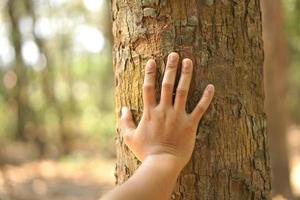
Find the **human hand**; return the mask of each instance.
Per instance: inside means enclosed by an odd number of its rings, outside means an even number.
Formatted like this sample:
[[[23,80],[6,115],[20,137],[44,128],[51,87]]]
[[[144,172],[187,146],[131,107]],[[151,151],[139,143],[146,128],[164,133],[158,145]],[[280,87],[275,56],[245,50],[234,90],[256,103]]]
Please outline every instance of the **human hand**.
[[[132,115],[129,109],[125,107],[122,108],[122,114],[120,122],[121,132],[123,136],[125,144],[130,148],[137,158],[143,162],[147,159],[171,160],[181,169],[187,164],[191,157],[195,142],[197,127],[200,120],[212,101],[214,93],[214,85],[208,85],[205,90],[202,97],[191,114],[186,112],[186,102],[192,76],[193,64],[190,59],[184,59],[182,63],[182,67],[180,80],[176,90],[176,94],[174,104],[172,99],[175,80],[178,66],[179,58],[178,53],[171,53],[168,57],[166,68],[162,84],[161,98],[158,105],[155,98],[156,62],[152,59],[146,63],[143,91],[144,111],[140,122],[137,127],[133,121]]]

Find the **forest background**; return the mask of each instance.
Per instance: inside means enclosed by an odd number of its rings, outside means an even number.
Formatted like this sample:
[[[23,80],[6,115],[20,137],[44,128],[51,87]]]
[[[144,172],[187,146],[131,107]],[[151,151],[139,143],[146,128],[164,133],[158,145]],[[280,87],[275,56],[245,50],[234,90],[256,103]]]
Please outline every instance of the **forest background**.
[[[115,156],[114,136],[115,132],[114,99],[114,77],[111,52],[112,44],[110,9],[109,2],[104,0],[0,0],[0,161],[0,199],[46,199],[95,199],[114,185],[113,175]],[[283,21],[283,28],[279,23],[278,27],[284,34],[280,37],[285,45],[282,50],[285,54],[285,64],[280,67],[278,74],[269,85],[275,90],[284,91],[277,97],[282,106],[284,121],[287,122],[282,132],[287,141],[288,162],[291,186],[295,196],[300,195],[300,0],[286,0],[281,2],[282,6],[278,12]],[[267,23],[276,27],[280,21],[274,20]],[[272,99],[267,105],[272,108]],[[271,39],[265,34],[265,40]],[[266,57],[271,60],[276,58]]]

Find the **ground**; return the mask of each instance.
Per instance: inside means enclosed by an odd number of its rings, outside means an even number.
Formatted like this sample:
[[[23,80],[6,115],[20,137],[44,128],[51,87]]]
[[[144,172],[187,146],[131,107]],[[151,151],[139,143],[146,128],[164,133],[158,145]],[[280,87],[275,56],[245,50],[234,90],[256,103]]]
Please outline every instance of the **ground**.
[[[114,174],[114,165],[115,161],[112,159],[101,159],[97,158],[74,163],[69,161],[60,162],[54,161],[41,161],[31,162],[17,166],[9,165],[5,165],[1,167],[0,176],[0,200],[83,200],[97,200],[105,192],[113,187],[114,181],[113,172]]]
[[[98,200],[102,194],[106,192],[112,188],[114,184],[114,180],[115,158],[106,158],[98,155],[90,158],[78,157],[59,160],[46,160],[30,162],[23,158],[26,150],[31,148],[15,145],[7,150],[1,146],[2,160],[4,157],[3,152],[7,151],[9,156],[6,156],[5,160],[10,161],[19,159],[21,152],[23,157],[21,163],[8,164],[0,163],[0,200],[87,200]],[[288,150],[290,158],[291,180],[294,193],[299,196],[300,192],[300,127],[292,126],[288,132]],[[286,200],[280,196],[272,198],[275,200]]]

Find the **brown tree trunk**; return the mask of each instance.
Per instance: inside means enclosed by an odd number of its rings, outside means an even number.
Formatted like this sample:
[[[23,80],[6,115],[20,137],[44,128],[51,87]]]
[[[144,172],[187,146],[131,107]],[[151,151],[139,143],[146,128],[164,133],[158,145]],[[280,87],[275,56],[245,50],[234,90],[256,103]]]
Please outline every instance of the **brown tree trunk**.
[[[16,125],[17,125],[15,137],[22,140],[28,140],[28,135],[26,135],[25,127],[30,118],[33,114],[31,109],[28,103],[28,91],[27,71],[22,59],[21,50],[22,43],[21,32],[19,28],[19,24],[18,24],[22,14],[19,8],[22,6],[19,4],[23,2],[15,0],[11,0],[7,2],[7,7],[8,17],[11,23],[10,34],[12,43],[15,49],[15,61],[14,70],[16,74],[17,78],[17,84],[14,92],[16,104]]]
[[[284,24],[283,20],[281,2],[280,0],[262,0],[264,32],[263,32],[266,57],[265,62],[265,83],[266,97],[265,106],[268,119],[268,131],[270,146],[271,163],[273,175],[272,186],[273,184],[273,195],[282,195],[288,199],[292,199],[292,195],[289,178],[289,162],[287,150],[286,136],[287,130],[287,121],[286,100],[287,81],[288,51],[283,28]]]
[[[192,159],[179,178],[172,199],[180,200],[217,199],[243,200],[252,199],[270,199],[270,166],[267,146],[266,125],[265,115],[263,111],[264,100],[263,79],[263,49],[261,13],[259,0],[236,1],[232,0],[171,0],[112,0],[114,47],[113,57],[114,61],[116,92],[116,114],[118,119],[121,107],[126,105],[133,111],[135,120],[139,121],[143,110],[142,103],[142,88],[144,65],[149,58],[155,58],[159,65],[159,73],[157,85],[160,85],[167,55],[170,51],[178,51],[181,56],[193,59],[195,68],[188,104],[188,112],[193,109],[200,97],[205,86],[209,83],[213,83],[216,87],[216,95],[210,109],[205,116],[200,125],[194,152]],[[117,157],[116,173],[117,185],[128,179],[137,167],[139,163],[125,146],[118,132],[117,135]],[[159,88],[157,92],[159,99]]]

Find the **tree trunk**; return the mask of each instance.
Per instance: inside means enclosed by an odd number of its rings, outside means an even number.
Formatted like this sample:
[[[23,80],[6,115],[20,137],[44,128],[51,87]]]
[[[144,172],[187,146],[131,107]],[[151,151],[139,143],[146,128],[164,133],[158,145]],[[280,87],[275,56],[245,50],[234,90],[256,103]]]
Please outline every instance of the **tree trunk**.
[[[15,0],[11,0],[7,2],[7,7],[8,17],[11,23],[10,34],[12,43],[15,49],[15,60],[14,71],[17,77],[17,84],[14,92],[16,104],[16,124],[17,126],[15,136],[16,138],[24,141],[28,139],[28,135],[26,135],[25,127],[27,123],[33,114],[28,102],[28,91],[27,71],[25,65],[22,60],[21,52],[22,42],[22,37],[20,29],[18,24],[21,16],[21,11],[17,9],[20,5],[20,1]]]
[[[265,106],[268,119],[268,132],[270,144],[271,165],[272,165],[273,178],[272,182],[273,188],[273,193],[276,195],[280,194],[289,199],[292,199],[292,195],[289,178],[289,162],[287,150],[286,136],[287,132],[287,120],[286,101],[287,81],[288,51],[283,28],[284,24],[283,20],[281,2],[280,0],[262,0],[264,33],[264,42],[266,55],[265,64],[265,81],[266,97]]]
[[[129,106],[133,112],[135,120],[139,121],[143,110],[142,95],[142,86],[145,62],[150,58],[155,58],[159,66],[157,86],[161,83],[167,55],[172,51],[178,52],[182,57],[190,57],[194,62],[195,68],[187,106],[188,113],[192,110],[200,98],[203,90],[208,83],[213,83],[216,88],[216,95],[210,108],[201,122],[199,128],[194,153],[191,160],[179,177],[172,199],[180,200],[217,199],[245,200],[250,199],[270,199],[270,165],[267,145],[266,120],[263,110],[264,102],[263,77],[263,49],[261,13],[259,0],[236,1],[232,0],[159,0],[112,0],[113,29],[114,41],[113,54],[115,74],[116,96],[116,115],[119,120],[119,112],[122,106]],[[116,183],[121,184],[131,176],[139,163],[126,147],[117,130],[117,150]],[[159,88],[156,93],[159,100]]]

